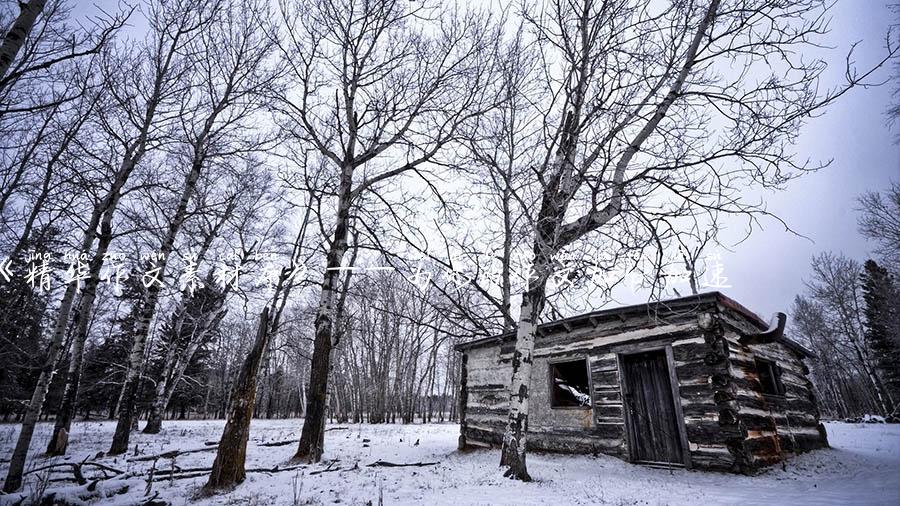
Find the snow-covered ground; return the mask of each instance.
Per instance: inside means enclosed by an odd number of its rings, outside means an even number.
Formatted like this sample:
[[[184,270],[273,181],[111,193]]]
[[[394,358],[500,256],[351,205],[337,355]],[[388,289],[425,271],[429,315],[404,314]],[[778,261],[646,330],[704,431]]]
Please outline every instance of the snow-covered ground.
[[[175,504],[375,504],[408,504],[613,504],[617,505],[688,504],[809,504],[822,505],[869,504],[900,505],[900,425],[828,423],[827,428],[833,448],[802,455],[757,477],[691,471],[651,469],[628,464],[612,457],[529,454],[528,468],[536,482],[522,483],[504,479],[498,469],[499,451],[480,450],[466,453],[456,452],[458,426],[451,424],[408,425],[352,425],[327,432],[325,462],[302,469],[274,473],[254,472],[235,491],[211,497],[195,496],[205,478],[154,481],[150,494]],[[168,421],[160,435],[133,434],[131,444],[143,457],[167,451],[203,448],[206,441],[218,441],[223,421]],[[299,436],[300,420],[254,421],[248,452],[247,468],[285,467],[295,448],[295,444],[265,448],[257,443],[294,439]],[[49,459],[37,455],[29,464],[29,470],[56,462],[80,462],[108,448],[114,422],[75,423],[68,457]],[[157,460],[156,470],[210,467],[215,452],[206,451]],[[18,425],[0,425],[0,478],[5,476]],[[146,478],[128,478],[129,492],[104,501],[113,504],[138,504],[147,491]],[[135,457],[131,453],[126,457],[95,459],[101,463],[127,472],[148,473],[153,462],[127,460]],[[43,451],[52,428],[50,424],[40,424],[31,451]],[[397,463],[434,462],[438,465],[422,467],[366,467],[379,460]],[[29,474],[24,491],[34,491],[41,475],[51,478],[72,474],[61,470],[48,476],[43,472]],[[124,483],[106,479],[105,487]],[[50,489],[66,484],[50,482]],[[86,474],[97,474],[92,468]]]

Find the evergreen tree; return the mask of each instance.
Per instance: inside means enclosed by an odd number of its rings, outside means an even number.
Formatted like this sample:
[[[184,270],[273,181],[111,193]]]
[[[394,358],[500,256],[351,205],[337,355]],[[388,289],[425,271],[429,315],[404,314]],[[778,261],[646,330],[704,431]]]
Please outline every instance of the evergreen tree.
[[[142,309],[140,303],[144,289],[139,276],[133,270],[121,285],[122,293],[116,297],[122,305],[127,308],[127,313],[116,315],[114,323],[118,330],[86,349],[83,376],[83,389],[79,392],[78,405],[84,413],[104,407],[108,410],[108,417],[113,418],[116,410],[126,370],[121,365],[127,363],[133,337],[133,329]]]
[[[865,262],[861,281],[865,306],[865,338],[880,379],[891,399],[889,418],[895,421],[900,421],[900,343],[900,311],[898,311],[898,298],[900,294],[890,273],[872,259]]]
[[[0,358],[0,420],[7,421],[11,415],[21,415],[35,385],[47,344],[43,338],[44,316],[52,292],[42,288],[43,257],[48,256],[47,271],[50,288],[59,286],[59,278],[54,275],[59,272],[61,265],[53,253],[59,249],[59,230],[53,227],[44,227],[33,234],[25,244],[23,250],[26,254],[11,259],[9,270],[13,273],[8,282],[0,277]],[[30,271],[32,280],[28,280]]]
[[[204,281],[191,293],[185,293],[184,302],[176,308],[162,326],[157,345],[151,357],[151,368],[157,381],[155,394],[150,390],[152,398],[147,401],[151,406],[148,424],[157,424],[150,433],[158,433],[164,409],[175,406],[185,415],[189,409],[203,405],[205,393],[201,379],[208,376],[209,366],[209,353],[206,347],[218,331],[220,313],[225,303],[225,291],[215,283],[211,271]]]

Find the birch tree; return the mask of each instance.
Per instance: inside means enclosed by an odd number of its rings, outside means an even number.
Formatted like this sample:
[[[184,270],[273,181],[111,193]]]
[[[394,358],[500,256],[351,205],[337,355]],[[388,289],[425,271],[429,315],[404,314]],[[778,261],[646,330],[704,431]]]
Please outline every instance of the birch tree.
[[[188,308],[194,299],[191,284],[185,284],[180,291],[180,299],[171,317],[172,334],[176,339],[185,333],[189,336],[183,346],[173,340],[166,347],[161,374],[157,378],[150,402],[151,406],[143,432],[153,434],[161,432],[163,414],[194,355],[204,345],[227,311],[225,307],[226,298],[233,289],[233,284],[226,285],[217,295],[210,306],[205,306],[195,314],[190,314]],[[221,214],[214,218],[210,227],[204,233],[196,251],[189,261],[197,265],[203,264],[207,258],[207,254],[214,240],[218,237],[227,221],[231,219],[237,200],[237,194],[233,194],[225,202]],[[212,289],[213,279],[210,275],[203,283],[207,289]]]
[[[547,299],[547,282],[555,268],[555,256],[569,248],[576,248],[599,235],[629,237],[625,225],[652,222],[652,216],[688,216],[709,211],[752,216],[766,214],[765,207],[745,197],[751,188],[772,188],[816,166],[796,160],[789,147],[807,118],[865,80],[872,71],[846,70],[847,82],[840,87],[823,92],[819,81],[826,64],[803,57],[803,50],[814,46],[827,28],[823,18],[829,4],[814,0],[790,3],[711,1],[696,3],[675,2],[658,4],[586,0],[577,2],[553,1],[525,13],[534,42],[540,45],[542,57],[541,78],[547,80],[551,92],[539,106],[544,108],[546,129],[542,162],[534,169],[541,188],[532,239],[532,272],[521,302],[512,361],[509,411],[501,458],[506,476],[527,481],[526,446],[535,331]]]
[[[20,489],[25,462],[33,433],[42,410],[59,357],[63,351],[65,334],[72,308],[81,286],[79,280],[68,284],[59,303],[59,307],[50,331],[48,348],[34,389],[25,414],[4,485],[4,491],[11,492]],[[111,182],[105,195],[92,210],[76,253],[80,257],[88,257],[91,252],[95,239],[100,238],[98,249],[104,247],[104,241],[111,236],[111,222],[124,187],[145,147],[146,141],[146,132],[137,136],[120,165],[110,174]]]
[[[453,248],[474,266],[473,272],[466,272],[472,285],[485,299],[492,299],[490,285],[498,284],[499,296],[496,301],[505,332],[515,329],[515,321],[512,306],[513,293],[522,280],[517,268],[515,255],[527,239],[525,231],[530,230],[533,218],[532,211],[535,205],[530,168],[539,161],[540,114],[531,104],[542,95],[542,84],[533,78],[539,55],[527,42],[521,27],[498,55],[498,83],[490,92],[496,94],[497,107],[479,120],[478,127],[471,130],[471,137],[464,141],[465,154],[459,168],[472,179],[467,190],[476,198],[483,199],[485,209],[470,205],[469,196],[464,194],[455,204],[461,208],[455,220],[485,220],[486,214],[498,222],[499,232],[478,235],[476,226],[467,230],[462,240],[454,241]],[[501,244],[488,260],[484,258],[484,244]],[[453,264],[448,258],[443,267],[462,270],[463,266]],[[478,314],[471,319],[483,319],[486,315]],[[474,211],[481,216],[470,215]]]
[[[873,401],[873,406],[885,417],[892,412],[891,398],[876,367],[875,358],[866,339],[866,320],[864,314],[865,303],[860,283],[863,267],[857,262],[842,255],[824,253],[814,257],[811,264],[812,272],[811,278],[806,282],[807,294],[798,298],[795,304],[799,327],[803,330],[816,329],[817,324],[823,328],[818,332],[805,334],[806,338],[817,348],[824,347],[829,353],[823,360],[836,357],[858,377],[862,386]],[[848,391],[843,395],[855,395]]]
[[[12,26],[5,35],[0,46],[0,78],[4,77],[24,44],[38,17],[44,9],[47,0],[31,0],[25,3],[19,3],[20,12]]]
[[[113,220],[130,179],[144,157],[158,143],[160,127],[174,117],[166,108],[181,91],[183,68],[178,65],[178,54],[184,47],[185,39],[203,25],[203,15],[192,10],[192,6],[151,4],[151,33],[135,53],[110,51],[103,54],[101,72],[108,92],[95,124],[107,137],[103,143],[98,143],[97,152],[89,151],[106,173],[105,184],[86,224],[83,238],[77,252],[80,257],[90,258],[87,279],[92,286],[96,286],[113,234]],[[21,475],[33,431],[54,372],[54,367],[62,350],[63,340],[76,296],[82,286],[78,281],[68,284],[62,297],[52,330],[47,358],[28,408],[5,485],[6,489],[17,490],[21,483]],[[94,294],[81,299],[79,312],[88,312],[93,302]]]
[[[64,83],[78,73],[78,66],[90,62],[105,50],[132,13],[132,9],[83,17],[77,21],[72,19],[73,6],[64,0],[36,0],[27,2],[8,2],[0,10],[0,24],[10,27],[0,43],[0,120],[8,121],[10,117],[17,116],[21,119],[32,113],[64,104],[75,97],[67,92]],[[17,8],[19,12],[10,12]]]
[[[491,32],[485,18],[472,14],[450,16],[449,12],[399,0],[378,0],[370,2],[344,2],[333,0],[312,0],[281,3],[283,57],[289,62],[294,87],[278,104],[282,125],[297,141],[312,146],[329,162],[333,215],[315,324],[315,337],[307,399],[307,411],[296,458],[317,461],[321,458],[329,367],[334,335],[334,313],[338,298],[339,270],[348,247],[350,217],[362,194],[408,174],[424,177],[422,170],[456,136],[469,119],[484,111],[481,90],[489,76]]]
[[[129,373],[123,386],[123,401],[110,453],[121,453],[127,448],[137,385],[136,373],[167,274],[167,264],[185,220],[200,177],[211,164],[220,163],[225,156],[261,150],[263,132],[258,137],[245,135],[249,122],[262,105],[261,98],[272,79],[272,71],[265,66],[271,45],[257,24],[265,17],[259,5],[247,1],[232,6],[209,3],[189,6],[184,15],[199,17],[191,29],[194,33],[185,40],[184,52],[191,57],[183,62],[186,82],[180,107],[182,127],[180,138],[184,150],[171,159],[188,167],[165,232],[159,243],[158,256],[153,268],[160,282],[149,284],[143,306],[143,313],[136,326]],[[161,420],[156,412],[148,432],[158,432]],[[190,9],[198,10],[199,14],[191,13]]]
[[[64,214],[58,207],[47,213],[45,206],[54,206],[62,199],[61,208],[67,203],[58,188],[61,184],[58,168],[71,151],[74,136],[82,130],[101,85],[96,66],[99,54],[107,49],[118,31],[129,17],[128,11],[83,20],[73,24],[70,5],[64,1],[19,3],[10,2],[0,9],[0,26],[11,26],[3,42],[2,53],[18,44],[13,59],[0,77],[0,155],[0,245],[13,259],[22,252],[22,245],[36,225],[48,225],[51,217],[55,219]],[[36,16],[35,8],[41,11],[30,30],[21,33],[23,17]],[[18,14],[9,11],[18,7]]]
[[[307,202],[306,209],[294,239],[288,261],[280,270],[276,284],[260,314],[256,337],[249,352],[242,364],[229,400],[226,422],[209,478],[204,487],[205,492],[213,492],[241,483],[246,475],[245,469],[246,447],[249,437],[250,423],[255,409],[259,370],[269,342],[280,331],[282,315],[293,290],[304,285],[306,280],[300,277],[304,244],[307,239],[307,232],[313,200],[310,196]]]

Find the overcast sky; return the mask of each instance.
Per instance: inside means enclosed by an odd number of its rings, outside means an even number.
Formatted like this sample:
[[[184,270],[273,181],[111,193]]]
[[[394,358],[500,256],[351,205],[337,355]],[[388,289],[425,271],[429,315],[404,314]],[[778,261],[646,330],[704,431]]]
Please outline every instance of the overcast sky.
[[[842,252],[851,257],[864,261],[872,247],[857,231],[856,196],[866,191],[885,189],[891,180],[900,181],[900,146],[895,141],[900,129],[889,130],[885,113],[891,101],[894,82],[881,87],[853,90],[827,110],[826,115],[809,121],[796,147],[798,154],[817,160],[833,160],[831,166],[793,181],[786,190],[765,196],[771,211],[782,218],[795,230],[809,239],[794,236],[773,220],[767,223],[765,230],[756,230],[747,241],[735,247],[733,252],[723,251],[722,263],[730,288],[723,291],[767,319],[774,311],[787,311],[808,275],[810,257],[822,251]],[[861,41],[855,53],[859,68],[880,60],[885,52],[884,35],[897,16],[879,0],[841,0],[834,8],[828,43],[835,48],[824,53],[830,64],[829,75],[834,85],[839,84],[844,67],[844,58],[851,42]],[[886,80],[896,73],[894,69],[885,69],[876,80]],[[730,223],[733,234],[743,229],[744,223]]]

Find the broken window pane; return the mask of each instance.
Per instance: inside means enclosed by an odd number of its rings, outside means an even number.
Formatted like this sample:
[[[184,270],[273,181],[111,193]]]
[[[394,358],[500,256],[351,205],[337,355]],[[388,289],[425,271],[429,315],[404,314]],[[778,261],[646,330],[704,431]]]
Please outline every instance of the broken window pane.
[[[551,407],[590,407],[589,383],[587,365],[587,361],[583,359],[573,361],[554,363],[550,364],[551,382]]]

